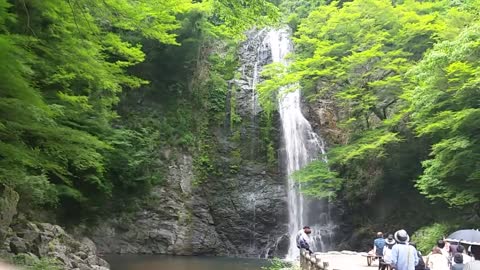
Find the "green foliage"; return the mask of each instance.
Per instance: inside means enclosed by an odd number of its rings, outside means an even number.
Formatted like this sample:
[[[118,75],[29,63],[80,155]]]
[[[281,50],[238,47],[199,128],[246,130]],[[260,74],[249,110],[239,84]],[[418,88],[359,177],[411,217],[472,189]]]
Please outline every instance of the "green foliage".
[[[397,102],[398,97],[409,82],[403,75],[414,64],[413,60],[430,47],[435,40],[435,34],[443,29],[444,22],[436,16],[424,13],[424,9],[428,8],[434,11],[440,8],[441,4],[434,5],[430,3],[424,4],[413,2],[395,7],[386,1],[364,0],[346,3],[340,8],[333,4],[321,7],[313,12],[299,27],[295,40],[301,50],[292,66],[294,78],[300,78],[304,91],[315,91],[310,98],[322,97],[327,94],[334,94],[340,105],[349,113],[344,125],[353,131],[369,129],[377,126],[389,117],[391,108]]]
[[[191,106],[190,70],[182,70],[187,76],[182,77],[172,71],[164,73],[171,75],[168,82],[157,80],[159,73],[169,69],[176,60],[188,67],[203,66],[198,61],[205,58],[202,54],[213,41],[212,36],[240,37],[243,31],[258,22],[269,23],[276,21],[277,8],[268,2],[255,0],[234,2],[217,0],[198,2],[189,0],[143,1],[117,0],[93,1],[82,0],[74,1],[53,0],[16,2],[0,0],[0,183],[14,187],[21,195],[21,206],[45,205],[57,206],[65,212],[70,208],[96,210],[103,200],[119,194],[138,194],[162,180],[163,163],[159,159],[160,147],[173,146],[192,148],[198,143],[194,135],[198,123]],[[158,90],[155,98],[164,98],[164,107],[181,104],[177,109],[171,110],[152,124],[140,118],[128,119],[129,123],[123,122],[116,110],[121,97],[133,97],[125,93],[133,88],[152,89]],[[236,60],[229,54],[230,58],[211,59],[215,69],[205,87],[204,96],[207,101],[194,109],[200,109],[204,105],[219,118],[222,114],[227,81],[232,75]],[[177,55],[171,54],[182,39],[184,52]],[[152,69],[152,59],[171,57]]]
[[[321,5],[323,5],[328,1],[320,0],[301,0],[297,1],[287,0],[283,0],[280,5],[280,9],[282,12],[285,21],[289,26],[292,30],[296,30],[301,20],[307,17],[313,10]]]
[[[30,270],[58,270],[62,269],[62,268],[59,262],[52,258],[45,257],[40,259],[34,257],[27,254],[20,254],[16,255],[11,259],[12,263],[13,263],[22,267],[24,267],[21,269]]]
[[[275,5],[269,1],[263,0],[249,0],[245,1],[241,0],[207,0],[202,3],[204,8],[206,9],[211,16],[208,21],[205,22],[205,28],[213,37],[217,37],[240,39],[244,37],[244,33],[252,27],[254,26],[261,27],[273,24],[278,21],[279,11]]]
[[[194,160],[194,171],[195,177],[194,184],[199,185],[206,181],[211,177],[216,177],[220,176],[220,172],[218,167],[215,161],[216,148],[212,143],[212,137],[207,134],[208,130],[204,129],[198,143],[197,149],[197,153]],[[232,168],[235,170],[235,167]]]
[[[127,88],[138,87],[146,81],[127,74],[126,69],[144,60],[140,45],[127,42],[119,32],[127,31],[168,44],[176,43],[172,31],[180,26],[173,15],[188,11],[188,1],[163,1],[163,9],[154,8],[154,1],[138,4],[128,1],[104,1],[93,4],[82,1],[70,2],[55,0],[26,2],[22,5],[13,6],[7,12],[5,8],[9,6],[6,1],[2,1],[2,18],[8,18],[8,22],[3,21],[0,45],[2,49],[0,60],[4,69],[0,94],[1,128],[1,182],[9,184],[20,191],[22,200],[30,200],[35,204],[39,204],[72,201],[88,206],[90,198],[111,193],[113,184],[106,176],[106,155],[114,149],[108,140],[114,131],[109,122],[117,117],[112,107],[118,102],[118,93]],[[125,15],[131,20],[119,20]]]
[[[478,1],[412,1],[357,0],[327,3],[311,2],[317,8],[305,12],[289,0],[283,4],[284,10],[297,10],[287,18],[294,30],[295,53],[289,56],[292,61],[288,67],[278,64],[273,64],[265,68],[262,74],[266,80],[259,87],[259,100],[270,116],[276,109],[278,90],[283,87],[296,88],[300,86],[309,102],[326,104],[325,100],[333,103],[330,109],[338,112],[334,133],[342,135],[328,151],[328,165],[320,161],[315,162],[293,175],[301,184],[306,195],[342,199],[358,217],[351,221],[361,227],[371,217],[368,209],[376,211],[378,204],[409,197],[413,204],[404,206],[414,212],[428,204],[419,194],[418,190],[427,198],[472,211],[480,203],[479,130],[479,64]],[[395,217],[386,218],[387,214],[380,214],[382,219],[390,223]],[[411,226],[416,227],[432,221],[423,221]],[[432,210],[438,207],[429,205]]]
[[[434,47],[411,73],[415,78],[418,86],[409,93],[411,102],[412,122],[419,136],[431,137],[433,143],[430,158],[422,163],[425,170],[419,179],[417,186],[423,194],[432,199],[440,198],[453,206],[462,206],[480,203],[480,133],[478,129],[480,125],[480,99],[478,93],[480,82],[478,75],[480,74],[480,45],[478,41],[480,37],[480,23],[466,28],[455,40],[442,42]]]
[[[270,265],[266,267],[262,267],[262,270],[274,270],[291,269],[288,267],[291,267],[291,264],[282,260],[278,258],[273,258],[275,259],[270,260]]]
[[[196,100],[199,104],[199,112],[195,119],[199,125],[195,131],[198,136],[196,136],[194,167],[195,173],[195,184],[200,184],[212,177],[218,177],[221,173],[217,161],[218,150],[215,141],[215,136],[210,133],[225,122],[227,109],[226,104],[228,88],[228,81],[234,78],[237,65],[236,51],[237,45],[230,42],[221,42],[211,45],[214,49],[208,56],[206,64],[210,67],[203,80],[199,81],[196,87]],[[230,113],[229,125],[234,126],[239,121],[238,117],[235,113],[235,100],[231,98],[228,109]],[[230,166],[230,172],[236,172],[241,161],[240,152],[233,150],[231,154],[234,161]]]
[[[117,129],[114,135],[110,140],[115,150],[108,154],[109,168],[109,178],[113,180],[117,188],[131,194],[144,192],[154,185],[159,184],[162,180],[162,165],[157,163],[160,158],[158,153],[160,138],[159,132],[155,130],[146,128],[142,128],[137,131],[123,128],[125,129]]]
[[[309,164],[304,168],[294,173],[292,177],[300,183],[301,190],[304,194],[320,198],[326,198],[330,200],[334,200],[336,198],[337,192],[341,189],[342,185],[342,180],[335,171],[331,171],[328,166],[327,162],[324,160],[317,160]]]
[[[447,236],[451,232],[452,226],[447,224],[435,223],[428,226],[423,227],[416,231],[412,236],[412,241],[417,244],[417,249],[419,250],[424,254],[429,254],[439,239],[442,239]]]
[[[386,153],[386,149],[385,146],[391,144],[400,142],[398,134],[381,129],[377,129],[358,134],[357,133],[358,139],[356,138],[349,144],[332,149],[331,154],[333,161],[340,164],[346,164],[356,159],[379,159],[385,157]]]

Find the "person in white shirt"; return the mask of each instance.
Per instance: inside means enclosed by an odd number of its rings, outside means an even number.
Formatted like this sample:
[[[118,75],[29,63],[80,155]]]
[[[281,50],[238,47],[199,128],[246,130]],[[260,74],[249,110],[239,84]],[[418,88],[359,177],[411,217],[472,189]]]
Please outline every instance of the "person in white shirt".
[[[419,261],[417,250],[412,246],[408,244],[410,239],[409,235],[404,229],[397,231],[394,235],[395,241],[396,239],[397,244],[392,247],[392,269],[399,270],[414,270]]]
[[[393,235],[389,235],[385,241],[386,245],[383,250],[383,256],[381,260],[381,270],[389,269],[391,264],[392,264],[392,248],[396,243],[397,242],[393,239]]]
[[[448,260],[450,260],[450,254],[448,250],[450,250],[445,248],[446,247],[446,243],[443,239],[437,241],[437,246],[440,250],[442,255]]]
[[[438,246],[433,248],[432,253],[429,255],[428,260],[428,266],[430,270],[450,270],[449,262],[445,256],[442,253],[441,249]]]

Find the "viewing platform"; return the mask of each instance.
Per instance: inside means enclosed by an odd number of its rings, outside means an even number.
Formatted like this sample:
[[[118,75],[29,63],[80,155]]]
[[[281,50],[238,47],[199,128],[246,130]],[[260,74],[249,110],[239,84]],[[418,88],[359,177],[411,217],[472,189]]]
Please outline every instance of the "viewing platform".
[[[315,252],[311,256],[307,250],[302,250],[300,258],[300,269],[303,270],[367,270],[378,269],[378,260],[374,262],[371,266],[368,266],[366,253],[359,253],[351,251],[334,251],[323,253]]]

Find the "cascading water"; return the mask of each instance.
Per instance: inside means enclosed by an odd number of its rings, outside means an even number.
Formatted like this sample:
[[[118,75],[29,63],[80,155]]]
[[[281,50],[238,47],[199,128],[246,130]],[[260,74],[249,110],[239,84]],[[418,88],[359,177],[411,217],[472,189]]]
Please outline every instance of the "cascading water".
[[[292,91],[292,86],[279,90],[279,110],[281,118],[283,137],[283,141],[285,149],[288,180],[288,192],[289,228],[290,242],[287,259],[294,260],[298,255],[298,250],[296,246],[296,234],[304,225],[308,225],[313,229],[312,237],[314,250],[320,251],[327,249],[332,235],[333,225],[329,217],[328,205],[322,201],[316,201],[305,198],[299,191],[299,184],[291,177],[292,173],[300,169],[315,159],[321,154],[325,153],[324,141],[314,132],[310,124],[303,115],[301,109],[301,96],[299,87]],[[288,64],[286,57],[292,50],[292,44],[290,38],[290,32],[286,29],[272,30],[268,33],[267,38],[271,48],[272,57],[272,61],[282,63],[286,65]]]

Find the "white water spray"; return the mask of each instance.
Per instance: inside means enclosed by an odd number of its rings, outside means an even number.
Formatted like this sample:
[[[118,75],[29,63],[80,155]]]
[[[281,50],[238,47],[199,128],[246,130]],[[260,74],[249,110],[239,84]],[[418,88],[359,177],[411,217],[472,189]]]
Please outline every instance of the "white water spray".
[[[293,91],[291,86],[279,90],[279,110],[281,118],[283,135],[283,142],[285,147],[288,182],[288,192],[289,228],[290,244],[286,259],[294,260],[299,254],[296,244],[296,233],[305,225],[310,225],[313,231],[312,235],[313,247],[316,251],[326,250],[329,241],[332,236],[333,226],[330,220],[328,210],[325,212],[324,202],[307,200],[299,191],[299,184],[290,176],[296,171],[302,168],[310,162],[314,160],[321,154],[325,154],[324,142],[313,130],[310,124],[303,115],[301,109],[301,96],[299,86],[293,86]],[[292,50],[292,45],[289,31],[285,29],[271,30],[267,37],[271,47],[272,57],[273,62],[281,63],[288,65],[286,57]]]

